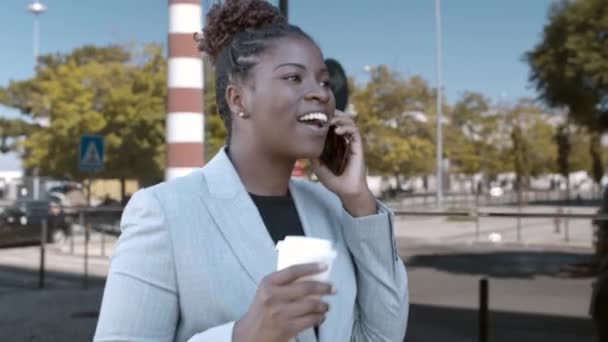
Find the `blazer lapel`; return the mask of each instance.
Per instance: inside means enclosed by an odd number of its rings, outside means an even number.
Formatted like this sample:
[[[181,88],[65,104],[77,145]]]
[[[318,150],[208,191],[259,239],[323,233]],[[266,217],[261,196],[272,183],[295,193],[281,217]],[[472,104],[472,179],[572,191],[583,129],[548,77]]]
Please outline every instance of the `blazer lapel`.
[[[203,171],[208,189],[208,196],[203,190],[203,200],[217,226],[234,253],[255,284],[259,284],[262,278],[276,270],[277,255],[274,244],[255,205],[243,185],[236,171],[223,149],[206,166]]]
[[[289,187],[304,229],[304,233],[308,236],[316,237],[332,241],[337,248],[340,233],[336,231],[339,230],[340,226],[332,227],[339,222],[333,222],[328,211],[332,209],[323,206],[315,195],[311,193],[310,187],[304,185],[297,181],[292,180]],[[334,324],[339,314],[334,313],[328,316],[326,321],[319,328],[319,341],[331,341],[335,340]],[[307,330],[298,335],[298,342],[307,341],[317,341],[313,328]],[[333,310],[340,310],[340,292],[337,295],[326,298],[330,304]],[[340,284],[339,269],[334,268],[330,276],[330,282],[336,284]],[[342,248],[342,252],[338,251],[338,253],[344,253]]]
[[[299,184],[300,181],[291,180],[290,185],[290,191],[296,207],[304,232],[306,236],[321,238],[335,242],[335,237],[331,230],[331,227],[328,227],[326,223],[321,216],[324,212],[320,205],[310,193],[308,189]]]
[[[203,191],[202,198],[218,228],[233,252],[254,283],[259,284],[262,278],[276,270],[277,262],[277,254],[274,243],[271,238],[256,207],[241,181],[232,163],[223,149],[202,169],[208,191]],[[290,188],[305,234],[309,236],[323,237],[331,239],[330,234],[312,220],[315,216],[309,214],[316,212],[317,208],[313,208],[314,203],[309,203],[306,199],[306,195],[296,186],[294,182],[290,182]],[[304,331],[297,335],[295,340],[299,342],[317,342],[313,328]]]
[[[332,231],[332,227],[329,226],[322,216],[325,211],[319,203],[306,187],[302,186],[298,181],[292,180],[290,183],[290,191],[295,204],[306,236],[321,238],[329,240],[336,244],[336,233]],[[314,330],[311,327],[297,336],[298,342],[309,342],[317,341]],[[324,331],[333,327],[322,324],[319,328],[319,337],[324,336],[331,336],[331,333]],[[334,271],[330,280],[332,282],[336,282]]]

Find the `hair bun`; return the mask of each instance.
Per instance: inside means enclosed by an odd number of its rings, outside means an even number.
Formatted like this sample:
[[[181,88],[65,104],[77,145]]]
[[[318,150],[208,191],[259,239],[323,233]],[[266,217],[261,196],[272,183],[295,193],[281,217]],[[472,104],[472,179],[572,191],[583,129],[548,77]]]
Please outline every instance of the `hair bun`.
[[[227,0],[222,4],[215,4],[209,11],[206,18],[206,24],[202,35],[195,35],[195,38],[198,42],[199,51],[203,52],[210,56],[212,62],[214,63],[223,47],[227,45],[237,33],[248,30],[257,29],[263,26],[273,24],[282,24],[286,23],[286,19],[275,6],[264,0]]]

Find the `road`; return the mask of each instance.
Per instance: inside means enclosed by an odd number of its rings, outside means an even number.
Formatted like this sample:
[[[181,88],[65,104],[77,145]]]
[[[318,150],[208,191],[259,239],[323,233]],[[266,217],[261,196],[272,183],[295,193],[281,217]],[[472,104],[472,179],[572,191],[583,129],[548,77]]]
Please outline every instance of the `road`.
[[[502,247],[488,244],[439,246],[435,245],[414,245],[401,243],[401,253],[408,270],[412,308],[407,341],[476,341],[479,297],[479,280],[483,277],[489,279],[490,341],[591,341],[591,324],[587,312],[590,295],[592,278],[585,274],[579,274],[569,271],[573,265],[589,262],[590,254],[582,251],[556,248],[546,249],[508,246]]]

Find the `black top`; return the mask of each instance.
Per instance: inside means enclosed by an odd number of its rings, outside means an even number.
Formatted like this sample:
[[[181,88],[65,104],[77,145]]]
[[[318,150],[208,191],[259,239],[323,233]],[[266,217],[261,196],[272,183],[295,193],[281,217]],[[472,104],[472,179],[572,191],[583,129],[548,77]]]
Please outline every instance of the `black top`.
[[[251,194],[250,195],[258,210],[269,233],[275,244],[279,241],[283,240],[287,235],[305,235],[302,226],[294,201],[289,193],[285,196],[262,196]]]
[[[305,235],[303,229],[294,201],[289,193],[285,196],[261,196],[249,193],[257,208],[270,235],[275,244],[279,241],[283,240],[287,235],[297,235],[301,236]],[[315,334],[318,339],[318,327],[314,326]]]

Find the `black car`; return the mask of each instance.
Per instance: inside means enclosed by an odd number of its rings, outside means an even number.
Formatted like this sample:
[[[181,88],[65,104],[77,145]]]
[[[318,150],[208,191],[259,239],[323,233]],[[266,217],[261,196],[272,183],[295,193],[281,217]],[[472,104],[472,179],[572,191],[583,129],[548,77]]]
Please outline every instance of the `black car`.
[[[10,246],[36,243],[40,243],[41,233],[41,225],[43,220],[47,219],[47,243],[59,242],[65,239],[69,233],[69,222],[60,204],[54,201],[48,200],[19,200],[15,204],[5,208],[0,215],[0,246]]]

